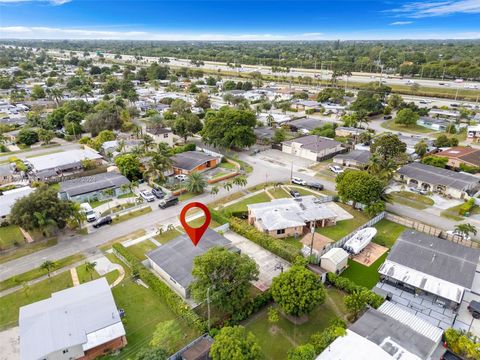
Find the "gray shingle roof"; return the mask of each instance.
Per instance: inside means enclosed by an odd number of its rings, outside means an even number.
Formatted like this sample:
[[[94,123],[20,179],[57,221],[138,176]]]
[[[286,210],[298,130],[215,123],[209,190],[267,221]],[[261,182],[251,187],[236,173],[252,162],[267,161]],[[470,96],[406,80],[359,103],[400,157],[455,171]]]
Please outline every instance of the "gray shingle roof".
[[[323,125],[327,123],[328,122],[319,119],[309,118],[305,118],[301,119],[295,120],[289,122],[288,124],[292,127],[296,128],[297,129],[304,129],[309,130],[309,131],[322,126]]]
[[[403,232],[397,240],[390,252],[387,259],[393,262],[418,271],[469,289],[471,287],[480,255],[480,250],[467,247],[420,232],[410,229]]]
[[[370,161],[371,154],[369,151],[363,150],[352,150],[351,152],[344,154],[340,154],[335,156],[334,159],[343,159],[353,161],[355,161],[361,164],[366,164]]]
[[[78,178],[61,182],[60,184],[60,192],[65,192],[70,196],[74,196],[93,192],[108,189],[112,189],[117,188],[125,184],[130,184],[130,181],[124,176],[118,173],[112,172],[105,172],[107,173],[96,174],[96,175]]]
[[[398,170],[398,173],[419,181],[437,185],[444,185],[459,190],[464,191],[469,189],[480,183],[480,179],[474,176],[456,172],[449,170],[436,167],[419,163],[411,163],[404,166]]]
[[[418,333],[409,327],[375,309],[370,309],[349,328],[349,329],[380,346],[388,338],[405,349],[409,352],[416,355],[422,359],[426,359],[433,349],[437,344],[428,338]]]
[[[181,153],[177,154],[171,157],[172,161],[174,167],[189,171],[194,169],[199,166],[207,162],[215,159],[216,158],[203,152],[195,151],[188,151]]]
[[[223,236],[211,229],[207,229],[197,246],[194,247],[189,237],[185,234],[181,235],[174,239],[146,254],[148,258],[161,268],[183,287],[187,288],[193,279],[192,272],[194,258],[204,253],[209,249],[216,246],[226,247],[230,247],[231,242]]]
[[[334,148],[342,144],[338,142],[328,138],[315,135],[309,135],[301,137],[291,140],[282,142],[283,145],[291,146],[292,143],[297,143],[301,144],[303,148],[310,150],[314,152],[319,152],[326,149]]]

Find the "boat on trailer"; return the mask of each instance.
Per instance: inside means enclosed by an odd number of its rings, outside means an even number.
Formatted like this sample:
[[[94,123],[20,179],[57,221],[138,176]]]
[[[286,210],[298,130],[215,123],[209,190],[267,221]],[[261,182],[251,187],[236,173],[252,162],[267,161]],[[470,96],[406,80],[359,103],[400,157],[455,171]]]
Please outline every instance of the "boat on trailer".
[[[344,244],[343,248],[350,253],[356,255],[360,253],[371,241],[378,231],[372,227],[368,227],[358,231],[357,233]]]

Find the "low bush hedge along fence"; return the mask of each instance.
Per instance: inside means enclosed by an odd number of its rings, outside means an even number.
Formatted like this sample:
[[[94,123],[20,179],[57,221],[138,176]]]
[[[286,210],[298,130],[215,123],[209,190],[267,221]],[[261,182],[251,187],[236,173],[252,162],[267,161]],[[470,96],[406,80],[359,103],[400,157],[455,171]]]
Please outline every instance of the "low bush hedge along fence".
[[[138,275],[140,279],[144,282],[160,297],[161,297],[172,311],[174,313],[184,319],[189,325],[193,326],[202,333],[206,331],[207,327],[205,321],[198,315],[190,309],[180,296],[179,296],[142,264],[137,259],[130,251],[121,244],[117,243],[112,246],[114,253],[120,257],[132,270],[133,274]]]
[[[385,300],[383,297],[375,293],[371,290],[365,287],[358,285],[352,281],[350,279],[335,275],[334,273],[327,273],[327,279],[328,283],[329,283],[338,289],[344,291],[350,295],[356,291],[365,291],[369,292],[370,296],[368,297],[369,301],[368,300],[368,305],[376,309],[381,306],[381,305]]]

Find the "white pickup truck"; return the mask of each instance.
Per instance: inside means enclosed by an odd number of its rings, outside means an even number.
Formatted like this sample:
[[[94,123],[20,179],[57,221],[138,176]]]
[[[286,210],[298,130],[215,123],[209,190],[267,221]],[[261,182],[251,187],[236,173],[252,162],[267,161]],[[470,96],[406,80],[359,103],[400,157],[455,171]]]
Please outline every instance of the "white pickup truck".
[[[80,206],[81,209],[85,215],[88,222],[94,222],[97,218],[96,214],[89,203],[82,203]]]

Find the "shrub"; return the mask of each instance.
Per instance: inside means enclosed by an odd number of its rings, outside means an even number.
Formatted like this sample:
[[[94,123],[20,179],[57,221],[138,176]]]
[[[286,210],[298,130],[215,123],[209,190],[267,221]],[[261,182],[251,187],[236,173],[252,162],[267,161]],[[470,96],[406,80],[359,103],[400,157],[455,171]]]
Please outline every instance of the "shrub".
[[[465,357],[468,359],[475,359],[475,360],[480,358],[480,345],[476,343],[469,338],[466,333],[460,331],[452,328],[450,328],[445,331],[444,335],[444,339],[448,348],[449,348],[455,353]]]
[[[194,327],[201,332],[204,332],[206,328],[206,324],[196,313],[192,311],[186,303],[164,283],[156,276],[138,261],[136,257],[126,248],[121,244],[116,243],[112,246],[115,252],[128,263],[132,270],[132,274],[137,274],[139,278],[147,284],[151,289],[154,292],[165,301],[168,306],[176,315],[181,317],[190,325]]]
[[[366,291],[368,294],[367,304],[376,309],[384,302],[384,298],[369,289],[362,286],[358,285],[352,281],[350,279],[335,275],[334,273],[327,273],[327,281],[332,285],[340,290],[342,290],[349,294],[353,294],[356,292],[362,292]]]
[[[240,322],[246,319],[255,313],[268,304],[272,301],[272,296],[270,290],[268,290],[263,293],[256,296],[256,297],[252,298],[243,306],[241,310],[236,312],[232,315],[231,322],[235,324]]]
[[[182,153],[188,151],[195,151],[196,149],[196,145],[193,143],[189,143],[181,146],[177,146],[172,148],[172,152],[173,156],[175,154]]]
[[[280,257],[290,262],[294,262],[295,258],[300,255],[300,252],[293,246],[278,239],[276,239],[266,234],[261,232],[252,226],[248,225],[245,221],[232,217],[229,221],[231,229],[240,235],[259,245]]]
[[[475,201],[473,197],[466,202],[459,208],[459,215],[463,216],[468,212],[470,212],[475,205]]]

